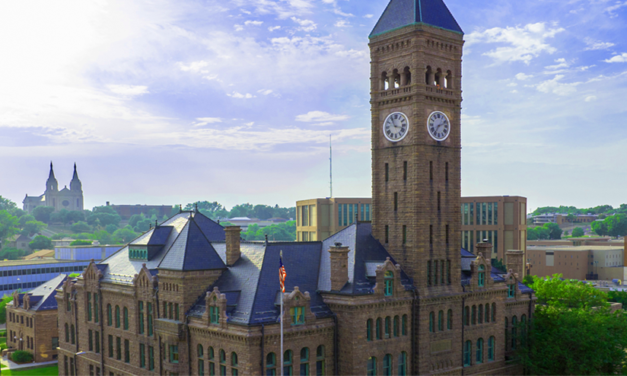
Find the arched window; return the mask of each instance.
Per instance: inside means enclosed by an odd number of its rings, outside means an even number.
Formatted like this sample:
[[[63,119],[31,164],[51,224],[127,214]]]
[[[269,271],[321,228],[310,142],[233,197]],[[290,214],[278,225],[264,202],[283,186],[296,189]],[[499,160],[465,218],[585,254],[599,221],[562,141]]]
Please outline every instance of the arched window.
[[[376,325],[376,339],[378,340],[382,339],[382,327],[381,329],[382,324],[382,320],[381,318],[377,318]]]
[[[387,76],[387,72],[383,72],[381,78],[381,85],[380,90],[388,90],[389,88],[389,80]]]
[[[471,366],[471,360],[472,346],[471,341],[467,341],[465,342],[463,358],[464,362],[464,367],[468,367]]]
[[[407,335],[407,322],[408,318],[407,315],[403,315],[402,318],[402,335],[405,336]]]
[[[305,376],[309,376],[309,349],[310,348],[306,347],[301,349],[300,356],[300,375]]]
[[[392,296],[393,294],[393,290],[394,276],[393,272],[389,271],[386,271],[384,276],[385,288],[385,296]]]
[[[204,353],[203,346],[200,344],[198,344],[197,347],[198,367],[198,373],[200,376],[204,375],[204,359],[203,361]]]
[[[386,376],[391,376],[392,374],[392,358],[391,354],[386,354],[383,360],[383,375]]]
[[[120,327],[120,310],[119,306],[116,306],[115,309],[115,327],[118,328]]]
[[[481,303],[478,307],[478,324],[482,324],[483,322],[483,306]]]
[[[402,352],[399,356],[398,372],[398,376],[407,376],[407,354],[406,352]]]
[[[385,337],[386,339],[391,337],[391,319],[389,316],[385,318]]]
[[[400,329],[400,321],[399,316],[395,316],[394,318],[393,327],[393,333],[394,337],[399,337]]]
[[[372,319],[368,319],[367,322],[367,341],[371,341],[373,340],[372,331],[373,322]]]
[[[376,366],[377,360],[376,362],[376,357],[369,357],[367,364],[367,376],[376,376],[377,374],[377,364]]]
[[[71,344],[75,344],[75,328],[73,324],[71,326],[71,333],[70,331],[71,337]]]
[[[509,285],[508,286],[508,298],[515,298],[515,284],[511,284]]]
[[[168,305],[169,313],[169,319],[173,319],[174,315],[173,314],[173,303],[170,302]]]
[[[435,320],[435,316],[434,312],[430,312],[429,317],[429,332],[431,332],[431,333],[435,332],[434,322]]]
[[[70,342],[70,339],[69,326],[66,322],[65,324],[65,342]],[[13,340],[11,336],[10,339],[11,340]]]
[[[215,375],[215,365],[214,360],[215,362],[215,356],[213,347],[209,347],[208,350],[208,359],[209,371],[209,375]]]
[[[112,307],[109,303],[107,306],[107,323],[110,327],[112,324]]]
[[[286,376],[292,376],[293,374],[293,355],[291,350],[288,350],[284,352],[284,354],[283,375]]]
[[[488,347],[488,361],[494,361],[495,359],[495,337],[491,337],[489,338]]]
[[[492,306],[491,319],[493,322],[496,321],[496,303],[492,303]]]
[[[317,349],[316,354],[316,375],[325,375],[326,371],[325,362],[325,348],[323,345],[319,345]]]
[[[481,338],[477,340],[476,360],[476,364],[481,364],[483,361],[483,339]]]
[[[453,322],[453,313],[451,309],[449,309],[447,313],[447,330],[452,330]]]
[[[221,376],[226,376],[226,354],[224,350],[222,349],[220,349],[219,353],[220,373]]]
[[[480,287],[484,287],[485,285],[485,269],[484,265],[479,265],[478,271],[479,269],[478,276],[478,286]]]
[[[433,75],[432,68],[429,66],[427,66],[425,73],[425,84],[428,85],[432,86],[434,83],[433,79]]]
[[[514,316],[512,318],[512,332],[511,345],[511,349],[514,350],[516,349],[517,335],[517,318],[518,317]]]
[[[232,376],[238,376],[238,357],[236,353],[234,352],[232,352],[231,357],[231,362]]]
[[[396,89],[400,87],[400,76],[397,69],[396,68],[393,72],[392,80],[393,84],[393,86],[392,88]]]
[[[127,307],[124,307],[123,311],[124,317],[124,330],[128,330],[129,328],[129,322],[128,311]]]
[[[488,302],[485,306],[485,322],[488,323],[490,322],[490,305]]]
[[[508,319],[506,316],[504,320],[505,328],[505,341],[506,351],[508,350],[509,338],[509,334]]]
[[[275,353],[271,352],[266,357],[266,376],[275,376],[277,375],[276,370],[276,357]]]
[[[468,326],[470,325],[470,307],[468,306],[466,306],[464,312],[465,325]]]
[[[405,67],[404,70],[403,74],[404,76],[404,82],[405,86],[408,86],[412,84],[412,82],[411,71],[409,67]]]
[[[442,310],[441,309],[438,313],[438,329],[439,331],[443,331],[444,329],[444,314]]]
[[[473,305],[472,308],[472,314],[471,321],[472,325],[476,325],[476,312],[477,310],[475,305]]]
[[[446,80],[446,88],[448,89],[452,89],[453,87],[453,76],[451,71],[449,70],[447,71]]]
[[[442,72],[440,68],[438,68],[435,74],[435,84],[436,86],[443,87],[443,77],[444,79]]]

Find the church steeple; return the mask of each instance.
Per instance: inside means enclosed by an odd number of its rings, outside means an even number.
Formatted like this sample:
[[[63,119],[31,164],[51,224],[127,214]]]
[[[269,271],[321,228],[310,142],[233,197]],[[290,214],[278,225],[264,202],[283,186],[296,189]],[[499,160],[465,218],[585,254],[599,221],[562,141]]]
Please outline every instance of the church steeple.
[[[58,191],[58,183],[55,177],[53,169],[53,164],[51,160],[50,166],[50,170],[48,179],[46,183],[46,191]]]
[[[73,191],[82,191],[82,184],[78,176],[77,171],[76,163],[74,163],[74,168],[73,177],[70,184],[70,189]]]

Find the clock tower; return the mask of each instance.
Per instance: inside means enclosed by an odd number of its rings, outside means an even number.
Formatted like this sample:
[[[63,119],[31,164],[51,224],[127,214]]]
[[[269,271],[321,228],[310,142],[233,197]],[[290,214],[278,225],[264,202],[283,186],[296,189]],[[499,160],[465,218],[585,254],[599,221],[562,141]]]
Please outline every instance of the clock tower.
[[[461,291],[460,250],[461,140],[461,126],[460,117],[462,97],[461,82],[463,32],[442,0],[391,0],[370,36],[371,68],[372,153],[373,187],[373,234],[387,249],[412,279],[420,297],[432,297]]]

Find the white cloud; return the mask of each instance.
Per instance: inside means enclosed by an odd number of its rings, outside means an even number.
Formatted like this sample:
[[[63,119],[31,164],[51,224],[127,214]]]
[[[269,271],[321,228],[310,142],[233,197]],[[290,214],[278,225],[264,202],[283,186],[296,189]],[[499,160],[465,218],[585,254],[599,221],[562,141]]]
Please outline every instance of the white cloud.
[[[291,17],[292,21],[298,23],[301,27],[297,29],[307,32],[308,32],[316,30],[317,26],[317,25],[314,21],[310,20],[303,19],[299,19],[295,17]]]
[[[592,102],[597,100],[597,97],[595,96],[587,96],[585,99],[586,102]]]
[[[301,122],[315,122],[320,124],[318,125],[329,125],[328,122],[342,121],[346,120],[351,117],[347,115],[336,115],[321,111],[311,111],[306,114],[302,115],[298,115],[295,120]]]
[[[245,21],[245,25],[247,26],[251,25],[255,26],[259,26],[263,24],[263,21],[253,21],[247,20],[249,21]]]
[[[514,87],[518,86],[518,84],[514,82],[510,83],[506,86],[510,87]]]
[[[615,5],[607,7],[604,11],[610,14],[610,17],[615,17],[619,16],[613,12],[623,7],[627,7],[627,1],[617,1],[615,4]]]
[[[366,18],[372,18],[373,16],[373,14],[367,14],[363,17]]]
[[[342,10],[338,8],[334,8],[333,13],[334,11],[334,14],[345,17],[354,17],[354,15],[350,13],[345,13],[341,11]]]
[[[532,76],[534,75],[528,75],[524,73],[519,73],[515,76],[517,80],[524,81],[529,79],[534,77]]]
[[[227,96],[238,99],[248,99],[255,98],[257,97],[249,93],[243,94],[235,91],[231,94],[227,94]]]
[[[240,7],[245,6],[254,8],[254,12],[256,15],[277,14],[279,19],[285,19],[294,16],[301,16],[306,14],[310,14],[313,7],[314,0],[279,0],[281,1],[273,0],[229,0],[235,5]]]
[[[614,46],[616,44],[609,42],[604,42],[595,40],[591,38],[586,38],[585,41],[588,47],[584,50],[600,50],[607,49]]]
[[[281,26],[271,26],[273,27],[269,27],[268,29],[270,32],[274,32],[273,31],[281,29]]]
[[[182,62],[178,62],[177,64],[182,71],[188,72],[192,72],[194,73],[202,71],[209,65],[209,63],[205,61],[195,61],[197,62],[193,62],[188,65],[183,64]]]
[[[272,91],[274,90],[268,89],[260,89],[262,90],[258,90],[257,93],[259,93],[263,95],[268,95],[274,92]]]
[[[545,81],[541,83],[536,86],[537,90],[544,93],[551,93],[562,96],[566,96],[573,93],[577,91],[576,87],[580,85],[582,82],[570,83],[565,83],[559,82],[565,77],[562,75],[556,75],[553,79]]]
[[[481,43],[498,43],[510,45],[503,47],[499,47],[493,50],[484,53],[484,55],[492,58],[498,63],[521,61],[527,64],[534,58],[545,52],[551,54],[557,49],[546,43],[546,39],[553,38],[559,33],[563,32],[564,28],[549,28],[543,23],[536,23],[534,24],[528,24],[523,27],[492,28],[481,32],[474,32],[466,36],[466,46]]]
[[[221,123],[224,121],[220,118],[210,117],[205,117],[203,118],[196,118],[196,122],[195,122],[191,124],[195,127],[205,126],[204,125],[217,123]]]
[[[556,65],[546,66],[545,69],[550,70],[556,70],[564,68],[567,68],[571,65],[563,58],[559,58],[561,59],[556,59],[555,62],[557,63]]]
[[[627,53],[621,53],[623,54],[617,55],[609,59],[604,60],[605,62],[610,63],[623,63],[627,62]]]
[[[235,31],[243,31],[244,29],[245,28],[241,25],[237,24],[235,26],[234,24]]]
[[[122,85],[116,85],[112,84],[107,86],[108,89],[115,94],[130,97],[141,95],[149,93],[147,86]]]
[[[350,27],[350,23],[348,21],[344,20],[339,20],[333,25],[336,27],[344,28],[345,27]]]

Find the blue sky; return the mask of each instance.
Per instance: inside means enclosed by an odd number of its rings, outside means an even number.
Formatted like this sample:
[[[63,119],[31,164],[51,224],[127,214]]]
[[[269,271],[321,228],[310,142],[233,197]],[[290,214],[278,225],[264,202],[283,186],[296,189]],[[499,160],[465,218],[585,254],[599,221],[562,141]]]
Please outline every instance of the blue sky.
[[[42,194],[51,159],[61,187],[70,182],[73,162],[77,161],[88,208],[108,201],[119,204],[183,204],[197,200],[216,200],[230,206],[242,202],[293,205],[297,199],[328,196],[328,138],[334,138],[334,196],[371,196],[368,35],[387,4],[387,0],[333,0],[125,1],[121,0],[73,1],[3,1],[0,5],[0,147],[0,194],[21,203],[25,194]],[[547,205],[589,206],[626,203],[622,189],[627,183],[624,162],[627,146],[626,100],[627,96],[627,0],[462,1],[448,0],[447,4],[464,31],[462,195],[522,195],[528,197],[530,208]]]

